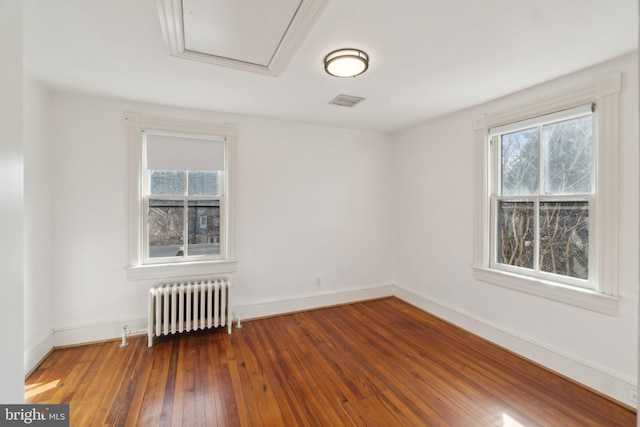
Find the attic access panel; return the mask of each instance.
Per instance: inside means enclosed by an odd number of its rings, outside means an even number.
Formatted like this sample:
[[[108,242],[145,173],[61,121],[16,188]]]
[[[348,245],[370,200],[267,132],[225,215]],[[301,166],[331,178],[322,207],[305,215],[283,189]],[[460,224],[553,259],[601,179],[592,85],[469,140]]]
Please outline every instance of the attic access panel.
[[[164,38],[172,55],[255,72],[276,75],[280,73],[317,18],[327,0],[158,0],[158,10]]]

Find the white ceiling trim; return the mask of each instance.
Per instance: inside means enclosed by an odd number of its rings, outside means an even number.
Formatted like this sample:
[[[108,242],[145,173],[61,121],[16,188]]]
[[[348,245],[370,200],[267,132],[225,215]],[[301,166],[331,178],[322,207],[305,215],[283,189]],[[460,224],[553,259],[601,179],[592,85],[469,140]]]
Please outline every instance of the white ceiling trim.
[[[276,76],[281,73],[307,34],[326,4],[327,0],[302,0],[300,5],[268,65],[262,65],[185,49],[183,21],[183,9],[182,0],[157,0],[157,6],[163,37],[171,55],[247,71]]]

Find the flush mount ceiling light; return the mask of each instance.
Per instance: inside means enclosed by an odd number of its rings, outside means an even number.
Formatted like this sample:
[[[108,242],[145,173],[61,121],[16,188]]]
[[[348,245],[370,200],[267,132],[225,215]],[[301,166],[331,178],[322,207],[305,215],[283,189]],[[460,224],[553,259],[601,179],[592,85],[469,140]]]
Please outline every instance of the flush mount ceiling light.
[[[363,73],[368,69],[369,63],[369,58],[367,54],[361,50],[348,48],[346,49],[340,49],[332,52],[327,55],[324,60],[324,67],[326,72],[331,75],[337,77],[355,77]]]

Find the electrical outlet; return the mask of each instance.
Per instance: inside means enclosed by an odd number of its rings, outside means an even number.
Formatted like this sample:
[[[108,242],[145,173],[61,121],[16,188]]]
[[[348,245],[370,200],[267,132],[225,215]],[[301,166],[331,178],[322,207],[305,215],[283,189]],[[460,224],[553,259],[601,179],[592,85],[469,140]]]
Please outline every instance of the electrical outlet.
[[[629,400],[635,403],[638,403],[638,394],[637,389],[631,388],[629,388],[628,391],[628,396]]]
[[[315,281],[315,283],[316,287],[322,286],[322,280],[320,276],[316,276]]]

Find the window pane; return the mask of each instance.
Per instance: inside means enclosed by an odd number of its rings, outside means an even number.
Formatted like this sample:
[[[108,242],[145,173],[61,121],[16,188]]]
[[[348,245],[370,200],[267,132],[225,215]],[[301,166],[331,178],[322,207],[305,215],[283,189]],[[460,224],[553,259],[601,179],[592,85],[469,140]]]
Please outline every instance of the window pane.
[[[149,215],[148,222],[149,232],[149,258],[159,257],[182,256],[184,243],[183,237],[184,231],[183,227],[184,209],[184,203],[181,201],[172,201],[152,199],[149,202]]]
[[[188,194],[191,195],[214,196],[221,196],[220,192],[222,188],[221,182],[222,174],[220,171],[189,171],[189,187]]]
[[[508,202],[502,201],[498,203],[497,246],[497,262],[504,264],[532,269],[534,260],[534,204],[531,202]]]
[[[220,202],[217,200],[207,200],[205,201],[188,201],[188,255],[220,255]]]
[[[185,171],[159,170],[149,170],[150,195],[165,195],[169,196],[184,195]]]
[[[502,135],[500,148],[501,164],[501,195],[529,195],[538,193],[538,170],[539,148],[539,135],[538,128],[536,127]]]
[[[540,270],[551,273],[583,279],[588,279],[588,253],[589,237],[588,233],[589,217],[589,211],[588,202],[541,202],[540,207]]]
[[[592,116],[589,115],[547,125],[542,128],[545,171],[544,180],[544,193],[549,194],[566,194],[587,193],[591,192],[592,162]]]

